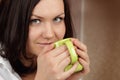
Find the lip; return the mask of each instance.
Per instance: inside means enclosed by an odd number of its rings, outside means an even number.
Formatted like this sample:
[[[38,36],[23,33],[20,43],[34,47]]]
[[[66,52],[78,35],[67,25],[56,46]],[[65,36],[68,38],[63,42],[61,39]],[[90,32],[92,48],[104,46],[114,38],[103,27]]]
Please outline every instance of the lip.
[[[48,43],[46,42],[44,43],[37,43],[41,46],[47,46],[53,44],[53,42]]]

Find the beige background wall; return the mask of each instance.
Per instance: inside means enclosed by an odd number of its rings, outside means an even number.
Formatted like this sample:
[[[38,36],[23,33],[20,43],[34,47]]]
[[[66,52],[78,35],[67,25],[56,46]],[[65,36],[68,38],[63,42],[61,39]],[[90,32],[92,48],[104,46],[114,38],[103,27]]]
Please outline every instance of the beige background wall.
[[[91,72],[82,80],[120,80],[120,0],[83,0],[85,1],[84,18],[84,28],[83,32],[84,36],[83,42],[88,46],[88,53],[90,57],[91,63],[90,68],[91,66]],[[73,6],[74,4],[74,8],[72,8],[74,12],[71,13],[80,13],[78,14],[73,14],[73,16],[78,16],[77,18],[73,17],[75,21],[73,22],[76,24],[75,22],[79,22],[75,27],[77,28],[77,35],[80,35],[81,35],[80,30],[80,24],[81,20],[80,18],[81,8],[79,7],[77,8],[75,7],[78,6],[80,6],[81,2],[81,0],[71,0],[72,4]],[[80,37],[82,36],[78,36]],[[78,9],[79,8],[79,11]]]

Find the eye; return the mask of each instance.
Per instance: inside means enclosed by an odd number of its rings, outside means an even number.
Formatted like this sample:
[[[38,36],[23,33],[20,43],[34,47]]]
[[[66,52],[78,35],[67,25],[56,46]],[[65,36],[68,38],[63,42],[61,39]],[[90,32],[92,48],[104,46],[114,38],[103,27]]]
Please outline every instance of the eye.
[[[30,24],[40,24],[41,20],[40,22],[40,19],[31,19],[30,22]]]
[[[60,22],[65,19],[61,17],[56,17],[54,20],[54,22]]]

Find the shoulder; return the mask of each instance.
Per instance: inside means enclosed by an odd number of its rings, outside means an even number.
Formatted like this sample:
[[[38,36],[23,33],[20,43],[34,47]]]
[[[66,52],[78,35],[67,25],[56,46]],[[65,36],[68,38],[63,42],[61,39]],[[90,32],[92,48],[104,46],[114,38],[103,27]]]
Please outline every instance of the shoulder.
[[[0,56],[0,80],[1,80],[2,77],[3,79],[4,80],[9,80],[7,79],[12,80],[22,80],[18,74],[13,70],[8,60]],[[7,77],[6,78],[6,76],[7,76]]]

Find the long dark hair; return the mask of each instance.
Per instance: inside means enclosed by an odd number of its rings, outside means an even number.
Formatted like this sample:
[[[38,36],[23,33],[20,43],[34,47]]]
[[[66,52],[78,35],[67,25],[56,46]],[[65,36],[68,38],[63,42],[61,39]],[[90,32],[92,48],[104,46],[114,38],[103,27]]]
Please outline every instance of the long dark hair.
[[[0,3],[0,44],[2,48],[0,48],[0,55],[5,58],[8,59],[13,69],[21,76],[28,74],[34,71],[36,71],[36,66],[33,66],[34,63],[32,62],[31,58],[28,58],[26,54],[26,44],[28,36],[29,30],[29,23],[31,15],[33,10],[36,5],[40,0],[2,0]],[[65,18],[66,32],[64,38],[71,37],[73,37],[72,23],[71,18],[70,12],[69,5],[67,0],[62,0],[64,1],[65,9]],[[31,65],[28,67],[25,66],[20,59],[21,55],[26,59],[26,60],[31,61]]]

